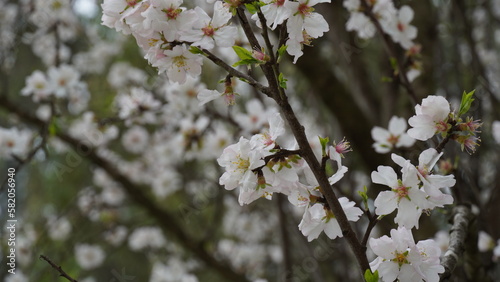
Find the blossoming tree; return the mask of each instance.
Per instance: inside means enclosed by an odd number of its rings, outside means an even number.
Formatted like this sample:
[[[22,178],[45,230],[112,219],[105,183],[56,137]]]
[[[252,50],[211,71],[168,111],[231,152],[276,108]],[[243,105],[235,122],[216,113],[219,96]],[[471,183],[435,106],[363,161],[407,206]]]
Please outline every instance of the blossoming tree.
[[[16,219],[18,227],[12,241],[12,231],[2,230],[8,260],[5,281],[52,281],[58,275],[69,281],[448,281],[493,281],[498,274],[500,228],[496,215],[500,212],[499,111],[498,59],[500,2],[435,1],[337,0],[103,0],[97,14],[84,14],[79,6],[89,1],[27,0],[0,2],[2,63],[0,149],[3,170],[9,173],[1,188],[10,204],[1,213],[5,219]],[[484,35],[488,32],[496,34],[494,40]]]

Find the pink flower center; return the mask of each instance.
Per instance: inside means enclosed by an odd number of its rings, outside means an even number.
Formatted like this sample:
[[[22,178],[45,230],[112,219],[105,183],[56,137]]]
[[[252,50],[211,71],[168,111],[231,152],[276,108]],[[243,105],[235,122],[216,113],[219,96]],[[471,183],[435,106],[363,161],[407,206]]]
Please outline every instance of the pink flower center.
[[[181,9],[170,8],[168,9],[162,10],[164,11],[166,15],[169,20],[175,20],[177,17],[182,11]]]
[[[276,3],[277,6],[283,6],[285,2],[285,0],[277,0]]]
[[[205,36],[211,37],[213,36],[215,32],[214,28],[210,27],[212,26],[207,26],[203,28],[202,27],[202,31],[203,31]]]
[[[417,169],[420,174],[425,178],[427,178],[427,176],[429,173],[428,169],[426,168],[422,168],[418,167]]]
[[[131,7],[135,7],[136,4],[140,2],[140,0],[128,0],[126,1],[128,6]]]
[[[308,15],[314,10],[311,6],[310,8],[306,3],[300,3],[298,7],[298,13],[299,13],[304,16]]]
[[[405,25],[400,22],[398,22],[397,27],[397,28],[400,32],[404,32],[405,28],[406,28]]]
[[[437,123],[436,124],[436,130],[439,132],[447,132],[448,130],[448,124],[446,122],[442,121],[441,121]]]
[[[409,187],[406,187],[402,185],[403,186],[400,186],[396,188],[395,187],[395,191],[397,194],[399,199],[401,199],[408,196],[409,192]]]
[[[395,136],[391,134],[389,138],[387,140],[388,143],[393,145],[393,146],[397,144],[399,140],[399,136]]]

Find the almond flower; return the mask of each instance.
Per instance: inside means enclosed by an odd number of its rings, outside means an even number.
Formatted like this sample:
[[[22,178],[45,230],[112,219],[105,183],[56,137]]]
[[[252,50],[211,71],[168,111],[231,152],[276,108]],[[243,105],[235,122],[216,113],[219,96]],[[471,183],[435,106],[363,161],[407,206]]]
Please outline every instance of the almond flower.
[[[414,139],[407,134],[406,135],[407,123],[405,119],[394,116],[389,120],[388,130],[377,126],[372,129],[371,133],[372,137],[376,142],[372,145],[377,153],[388,153],[394,148],[407,147],[411,147],[415,143],[415,139]]]
[[[217,1],[214,6],[214,13],[213,18],[210,18],[204,10],[197,6],[194,10],[196,12],[198,20],[193,25],[193,29],[182,31],[180,41],[186,41],[193,42],[192,45],[205,49],[213,49],[215,45],[222,47],[231,47],[234,43],[235,39],[237,36],[237,28],[233,26],[229,26],[228,23],[232,16],[231,12],[225,6],[221,1]]]
[[[383,282],[392,282],[398,279],[398,281],[416,281],[439,282],[439,273],[444,273],[444,267],[440,265],[440,259],[441,250],[436,242],[432,240],[423,240],[415,244],[411,231],[403,227],[399,227],[397,230],[393,229],[390,231],[391,237],[385,235],[377,239],[370,238],[369,244],[374,253],[378,256],[375,260],[370,263],[371,271],[378,271]]]
[[[338,237],[343,237],[341,229],[332,211],[325,207],[323,204],[316,203],[305,210],[302,220],[299,225],[299,229],[305,237],[306,235],[309,242],[317,238],[324,231],[327,236],[331,239],[334,239]],[[356,204],[345,197],[340,197],[339,201],[349,221],[356,222],[363,213],[360,208],[353,206]]]
[[[437,175],[432,173],[432,170],[443,153],[439,153],[433,148],[429,148],[421,153],[418,158],[419,163],[416,167],[416,172],[420,181],[423,183],[423,189],[428,196],[427,199],[433,203],[434,207],[443,207],[443,205],[453,204],[453,196],[443,193],[440,189],[454,186],[456,182],[453,175]],[[409,161],[395,154],[392,154],[392,158],[394,162],[402,167]]]
[[[402,180],[398,178],[397,174],[392,167],[386,166],[379,166],[377,170],[372,172],[371,177],[373,183],[381,184],[389,186],[392,190],[380,192],[374,202],[376,215],[386,215],[392,213],[395,209],[399,209],[394,221],[398,224],[407,228],[418,227],[418,221],[422,213],[422,210],[431,207],[424,192],[419,189],[420,180],[418,178],[416,168],[406,161],[402,170]]]
[[[262,6],[261,9],[262,13],[266,19],[268,27],[274,30],[277,26],[281,24],[291,16],[292,12],[289,5],[290,1],[288,0],[262,0],[266,5]]]
[[[418,140],[425,141],[434,136],[438,132],[447,132],[449,127],[447,120],[448,116],[450,113],[450,106],[448,101],[443,96],[437,96],[431,95],[422,100],[422,104],[415,106],[416,115],[410,118],[408,122],[412,128],[407,131],[409,136]]]
[[[411,25],[410,24],[414,16],[414,11],[410,7],[405,5],[406,6],[402,6],[392,20],[391,24],[389,25],[388,32],[392,38],[394,42],[399,43],[403,48],[407,50],[411,48],[415,44],[411,41],[416,38],[417,34],[417,28]]]
[[[241,137],[238,143],[230,145],[224,149],[222,155],[217,160],[219,165],[225,168],[225,172],[220,178],[219,183],[225,186],[225,189],[231,190],[241,185],[246,190],[247,187],[256,187],[258,179],[256,174],[252,170],[258,167],[265,165],[265,163],[262,159],[264,156],[262,151],[253,149],[249,140],[243,137]]]

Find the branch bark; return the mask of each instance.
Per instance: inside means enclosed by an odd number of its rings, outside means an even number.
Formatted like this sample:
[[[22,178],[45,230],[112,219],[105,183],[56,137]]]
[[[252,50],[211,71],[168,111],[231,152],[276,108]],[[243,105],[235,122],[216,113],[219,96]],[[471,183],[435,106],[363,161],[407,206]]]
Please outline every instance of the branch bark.
[[[440,275],[440,281],[448,281],[452,274],[459,261],[460,257],[462,257],[465,249],[465,242],[467,238],[468,229],[473,216],[469,207],[463,205],[459,205],[454,208],[453,213],[453,225],[450,232],[450,241],[448,250],[445,254],[441,260],[441,265],[445,268],[445,272]]]

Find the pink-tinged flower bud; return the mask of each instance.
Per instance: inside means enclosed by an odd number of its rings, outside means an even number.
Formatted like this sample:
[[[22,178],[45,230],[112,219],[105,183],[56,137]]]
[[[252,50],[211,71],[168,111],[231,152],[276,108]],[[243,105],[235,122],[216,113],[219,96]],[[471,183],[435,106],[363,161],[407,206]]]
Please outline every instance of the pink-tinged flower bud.
[[[410,47],[406,53],[406,55],[410,57],[418,55],[421,53],[421,45],[417,44],[418,45],[412,45],[414,46]]]
[[[225,0],[225,5],[229,6],[231,8],[236,8],[241,5],[241,0]]]
[[[235,93],[228,93],[226,94],[225,92],[224,99],[224,100],[228,106],[231,106],[236,104],[235,99],[235,95],[236,97]]]
[[[253,50],[252,53],[254,58],[262,62],[268,62],[270,59],[270,57],[262,51],[257,50]]]
[[[440,121],[436,123],[436,131],[441,133],[444,134],[448,132],[448,131],[451,127],[451,125],[444,121]]]
[[[453,165],[449,159],[445,159],[447,160],[441,160],[438,165],[440,173],[444,175],[450,174],[453,170],[454,169]]]
[[[224,98],[225,101],[227,105],[233,105],[236,103],[235,100],[237,93],[234,93],[232,80],[230,76],[229,78],[226,79],[225,84],[225,90],[223,94]]]

